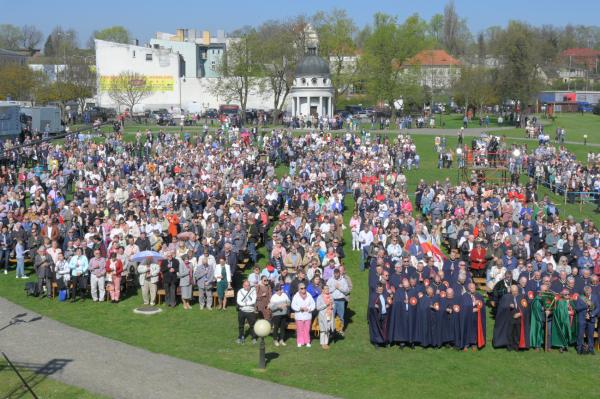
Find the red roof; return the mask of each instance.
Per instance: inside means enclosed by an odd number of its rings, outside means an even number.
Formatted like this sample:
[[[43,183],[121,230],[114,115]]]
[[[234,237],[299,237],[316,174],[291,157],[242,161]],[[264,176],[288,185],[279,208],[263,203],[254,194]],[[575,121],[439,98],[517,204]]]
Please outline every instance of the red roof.
[[[596,57],[600,56],[600,51],[589,48],[570,48],[561,52],[561,56],[564,57]]]
[[[463,64],[461,62],[453,57],[444,50],[439,49],[437,50],[424,50],[416,54],[416,55],[405,62],[405,65],[413,66],[417,65],[424,66],[460,66]]]

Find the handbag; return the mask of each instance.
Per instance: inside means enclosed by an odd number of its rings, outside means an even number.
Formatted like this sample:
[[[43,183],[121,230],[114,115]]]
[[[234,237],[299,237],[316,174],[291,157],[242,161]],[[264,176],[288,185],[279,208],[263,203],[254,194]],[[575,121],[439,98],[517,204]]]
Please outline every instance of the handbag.
[[[58,294],[58,297],[59,301],[63,302],[67,300],[67,290],[60,290]]]
[[[225,298],[233,298],[235,296],[234,291],[233,289],[227,289],[225,293]]]

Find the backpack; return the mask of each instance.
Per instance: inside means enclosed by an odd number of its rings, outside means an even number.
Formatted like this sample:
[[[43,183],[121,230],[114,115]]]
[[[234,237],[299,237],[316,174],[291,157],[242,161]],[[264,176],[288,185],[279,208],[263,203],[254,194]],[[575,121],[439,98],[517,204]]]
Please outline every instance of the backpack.
[[[35,297],[39,296],[38,286],[36,282],[27,282],[25,285],[25,289],[27,297],[28,296],[35,296]]]

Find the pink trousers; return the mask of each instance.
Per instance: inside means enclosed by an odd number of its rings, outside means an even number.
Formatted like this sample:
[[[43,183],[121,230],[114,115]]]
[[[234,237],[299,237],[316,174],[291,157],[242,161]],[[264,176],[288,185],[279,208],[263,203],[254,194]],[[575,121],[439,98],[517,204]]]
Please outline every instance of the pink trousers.
[[[302,345],[310,343],[310,332],[311,320],[295,320],[296,328],[297,344]]]
[[[111,297],[111,299],[115,301],[119,301],[120,297],[120,292],[121,276],[112,276],[112,290],[110,291]]]

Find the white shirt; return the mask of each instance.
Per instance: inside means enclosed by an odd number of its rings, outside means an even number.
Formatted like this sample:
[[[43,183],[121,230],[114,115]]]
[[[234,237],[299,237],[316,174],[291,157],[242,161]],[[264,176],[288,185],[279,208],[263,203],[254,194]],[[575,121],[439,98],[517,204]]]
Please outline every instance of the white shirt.
[[[312,311],[315,309],[316,305],[311,295],[306,294],[305,298],[301,298],[300,291],[294,295],[291,306],[295,313],[295,320],[312,320]],[[300,308],[306,308],[306,311],[301,311]]]
[[[363,229],[359,234],[359,241],[361,244],[361,246],[370,246],[374,239],[373,233],[370,230],[366,232]]]

